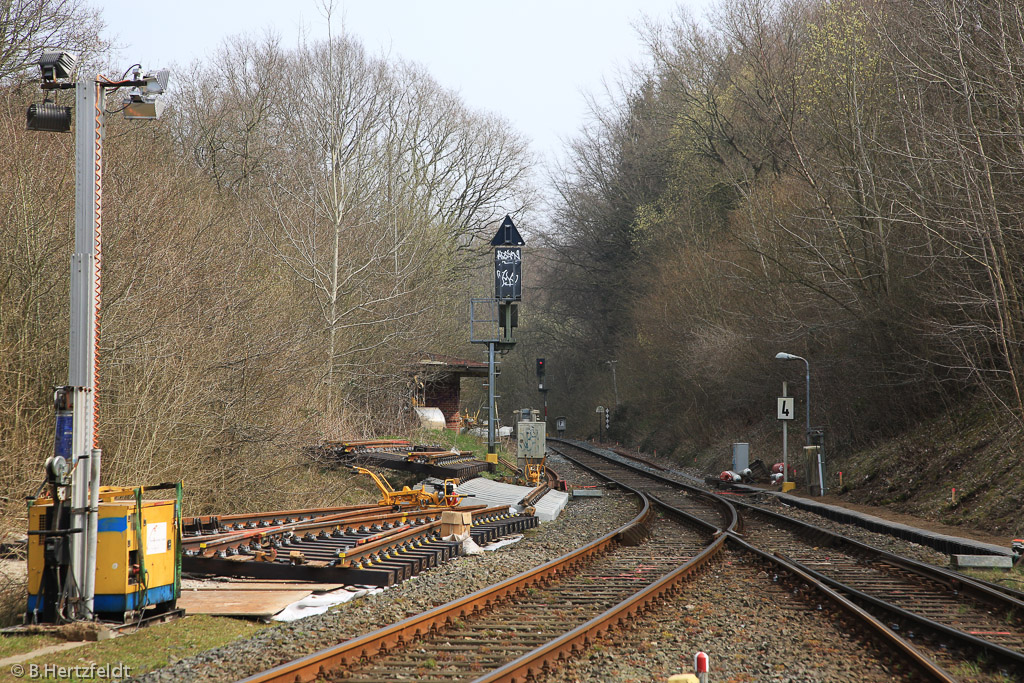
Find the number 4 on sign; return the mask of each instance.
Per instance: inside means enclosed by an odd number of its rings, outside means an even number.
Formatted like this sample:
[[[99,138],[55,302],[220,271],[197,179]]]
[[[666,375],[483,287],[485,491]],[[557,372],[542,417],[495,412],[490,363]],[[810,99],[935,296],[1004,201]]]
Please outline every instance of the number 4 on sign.
[[[795,399],[792,397],[778,397],[778,415],[777,419],[782,420],[793,420],[794,404]]]

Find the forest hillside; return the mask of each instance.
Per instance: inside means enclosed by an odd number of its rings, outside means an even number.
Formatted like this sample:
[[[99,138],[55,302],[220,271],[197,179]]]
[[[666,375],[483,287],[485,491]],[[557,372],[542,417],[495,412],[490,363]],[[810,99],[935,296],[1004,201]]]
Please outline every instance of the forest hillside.
[[[510,213],[528,239],[517,348],[502,360],[501,414],[540,403],[533,359],[546,357],[549,416],[567,416],[570,436],[601,436],[687,463],[705,456],[711,469],[731,441],[776,444],[775,400],[786,381],[798,416],[805,415],[805,373],[810,373],[810,426],[823,431],[832,476],[843,470],[851,498],[934,511],[954,485],[966,496],[941,515],[994,528],[1021,504],[1016,489],[990,495],[994,483],[1017,482],[1024,400],[1024,11],[1008,0],[719,0],[704,18],[685,13],[640,24],[648,58],[596,105],[542,191],[528,143],[507,119],[471,108],[432,78],[427,67],[373,54],[344,31],[286,48],[272,37],[235,37],[173,78],[166,115],[158,123],[124,121],[111,95],[103,159],[103,294],[98,427],[107,483],[186,480],[187,514],[275,506],[303,467],[301,448],[322,438],[391,435],[409,426],[409,364],[424,351],[469,357],[468,298],[488,294],[488,241],[502,217]],[[24,130],[26,106],[42,100],[35,61],[42,48],[59,45],[78,53],[81,72],[121,74],[125,65],[110,66],[101,13],[80,1],[38,0],[0,10],[0,486],[0,521],[16,519],[42,479],[41,463],[53,445],[52,387],[67,382],[68,265],[73,243],[73,136]],[[594,412],[599,405],[611,408],[608,434]],[[801,442],[805,424],[793,422],[790,443]]]
[[[546,357],[549,414],[566,416],[576,436],[599,436],[598,405],[612,408],[608,438],[687,462],[710,448],[725,466],[729,441],[762,441],[781,454],[775,411],[784,381],[796,403],[789,443],[803,445],[806,377],[810,373],[810,427],[823,430],[832,477],[845,468],[852,496],[914,510],[920,496],[936,503],[959,485],[967,496],[942,515],[974,520],[974,501],[989,500],[982,524],[999,525],[1021,504],[1020,494],[1001,495],[992,488],[1022,479],[1013,455],[1020,451],[1024,400],[1024,16],[1018,3],[885,0],[721,0],[705,18],[679,14],[641,27],[649,56],[571,144],[565,165],[552,177],[559,195],[541,259],[536,313],[513,370],[522,388],[514,402],[538,402],[532,358]],[[807,360],[777,360],[779,352]]]

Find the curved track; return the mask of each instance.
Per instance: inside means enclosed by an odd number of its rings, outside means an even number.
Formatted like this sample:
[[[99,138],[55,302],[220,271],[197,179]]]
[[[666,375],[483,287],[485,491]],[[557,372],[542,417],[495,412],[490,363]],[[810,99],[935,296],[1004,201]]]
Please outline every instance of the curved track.
[[[972,659],[980,650],[1000,673],[1024,674],[1024,603],[954,572],[897,556],[819,528],[758,508],[743,506],[747,524],[747,540],[761,549],[787,558],[828,585],[854,598],[875,614],[904,624],[903,631],[931,632],[932,637],[914,640],[936,660],[951,667],[959,663],[948,649],[954,644],[961,649],[961,658]]]
[[[483,590],[362,637],[354,639],[244,680],[249,681],[307,681],[327,673],[339,679],[358,681],[432,680],[441,681],[522,681],[540,674],[547,667],[557,666],[560,659],[582,650],[607,630],[638,615],[670,592],[686,577],[701,569],[725,544],[716,526],[685,519],[686,524],[656,517],[647,498],[640,495],[641,511],[629,524],[569,554]]]
[[[897,653],[900,674],[925,680],[956,681],[942,666],[955,665],[970,673],[962,681],[1014,680],[1018,639],[1015,608],[1000,602],[997,592],[979,597],[980,588],[970,585],[971,600],[986,607],[963,606],[964,579],[927,573],[927,565],[911,568],[906,561],[808,525],[798,528],[782,517],[769,521],[761,512],[742,504],[749,529],[731,501],[664,474],[577,444],[558,442],[552,449],[618,486],[635,491],[643,501],[641,513],[630,524],[570,554],[477,593],[250,678],[245,681],[303,681],[322,676],[364,683],[383,681],[526,681],[559,666],[560,659],[577,654],[613,627],[644,613],[676,590],[683,580],[703,568],[727,543],[755,556],[796,588],[794,594],[810,591],[819,606],[828,603],[878,647]],[[924,600],[921,585],[948,586],[959,621],[950,617],[937,589]],[[892,623],[914,623],[919,635],[909,634],[913,644],[891,629]],[[674,521],[654,516],[648,499],[661,506]],[[940,624],[935,611],[944,612],[953,625]],[[964,630],[1000,631],[969,635]],[[896,604],[909,595],[921,597]]]
[[[888,553],[818,527],[736,500],[744,516],[744,534],[733,536],[732,542],[787,566],[786,571],[797,573],[810,582],[817,582],[858,605],[860,610],[898,628],[935,663],[937,672],[944,666],[968,672],[970,680],[1024,680],[1024,601],[959,574]],[[586,450],[588,457],[606,460],[605,469],[632,469],[635,485],[642,489],[678,485],[683,491],[695,488],[689,484],[674,481],[646,468],[571,443],[559,442],[554,450]],[[894,640],[903,638],[886,626],[885,637]]]

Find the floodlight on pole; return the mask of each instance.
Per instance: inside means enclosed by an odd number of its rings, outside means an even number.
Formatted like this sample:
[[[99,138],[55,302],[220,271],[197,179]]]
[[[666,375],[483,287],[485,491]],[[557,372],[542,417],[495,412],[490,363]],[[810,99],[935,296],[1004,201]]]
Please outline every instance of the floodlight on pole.
[[[63,52],[48,52],[42,54],[36,62],[41,71],[41,79],[46,82],[70,78],[73,71],[77,63],[76,58],[69,53]]]
[[[71,107],[59,105],[49,99],[48,94],[42,103],[30,105],[26,113],[26,130],[52,132],[68,132],[71,128]],[[73,88],[75,84],[58,81],[70,78],[76,64],[75,56],[65,52],[48,52],[42,54],[36,62],[40,69],[41,88],[46,91]]]
[[[72,107],[63,106],[47,101],[42,103],[29,105],[26,115],[26,130],[50,132],[70,132],[71,126]]]
[[[97,378],[102,251],[101,214],[102,156],[106,90],[130,87],[147,109],[144,118],[156,118],[161,108],[155,98],[165,90],[169,74],[166,70],[141,75],[137,70],[132,79],[112,80],[102,75],[70,81],[77,61],[65,52],[44,53],[37,62],[41,70],[41,87],[45,92],[67,89],[75,90],[75,247],[71,258],[69,348],[69,382],[56,396],[58,443],[54,457],[48,460],[48,477],[54,485],[54,501],[57,487],[64,488],[70,507],[69,520],[56,519],[54,532],[66,536],[67,552],[66,573],[58,579],[62,598],[55,608],[57,619],[90,619],[96,615],[94,610],[101,455],[96,428],[100,385]],[[59,106],[48,100],[28,107],[26,124],[29,130],[64,132],[69,131],[72,107]],[[70,435],[66,434],[70,417]]]
[[[159,119],[164,109],[165,103],[159,96],[166,92],[170,74],[169,70],[163,69],[153,72],[149,72],[142,74],[137,70],[134,74],[135,80],[138,84],[127,93],[122,101],[124,118],[132,120],[150,120]]]

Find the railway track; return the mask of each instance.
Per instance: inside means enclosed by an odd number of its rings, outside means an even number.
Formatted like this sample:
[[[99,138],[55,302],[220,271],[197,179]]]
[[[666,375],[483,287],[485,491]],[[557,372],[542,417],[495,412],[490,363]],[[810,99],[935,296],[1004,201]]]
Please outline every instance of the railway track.
[[[526,589],[510,600],[454,621],[451,626],[427,635],[410,646],[375,658],[366,664],[351,665],[333,677],[353,683],[388,683],[405,680],[453,683],[477,680],[496,680],[487,672],[493,672],[594,619],[687,563],[706,548],[707,537],[669,519],[655,519],[648,527],[648,537],[636,546],[620,544],[574,571]]]
[[[187,572],[268,579],[309,580],[319,582],[391,586],[457,555],[459,543],[441,538],[442,508],[396,510],[391,506],[356,506],[305,511],[284,511],[247,515],[231,515],[194,519],[184,525],[182,568]],[[479,505],[459,509],[472,515],[471,537],[478,545],[537,526],[537,518],[532,515],[515,515],[506,506],[490,507]]]
[[[647,494],[638,493],[644,509],[629,525],[577,551],[487,589],[385,628],[246,679],[250,681],[301,681],[323,676],[361,683],[408,680],[429,681],[530,681],[553,669],[567,657],[579,654],[613,627],[635,619],[679,590],[682,583],[704,569],[729,541],[747,545],[734,536],[741,521],[731,503],[694,487],[678,488],[666,479],[656,487],[633,472],[616,471],[618,486],[636,490],[653,487],[670,518],[653,518]],[[817,601],[832,603],[859,620],[860,628],[901,655],[903,666],[926,680],[956,681],[861,609],[796,566],[747,546],[748,550],[784,573],[786,580],[812,587]],[[592,459],[587,467],[608,472],[609,465]]]
[[[903,632],[930,635],[912,638],[935,659],[948,667],[955,667],[983,652],[982,660],[995,676],[1024,676],[1024,602],[953,572],[894,555],[842,536],[766,510],[744,506],[747,540],[758,547],[790,559],[828,585],[854,597],[874,614],[900,624]],[[961,657],[954,657],[954,649],[961,649]]]
[[[596,452],[564,442],[549,446],[552,450],[601,478],[649,496],[659,504],[702,521],[712,529],[738,531],[742,529],[742,521],[735,508],[698,487],[677,482],[660,475],[646,472],[601,456]]]
[[[858,605],[861,612],[895,628],[884,627],[878,632],[891,641],[902,638],[895,631],[900,631],[934,662],[935,676],[949,676],[943,667],[963,672],[960,680],[1001,681],[1024,680],[1024,604],[1019,597],[972,580],[963,575],[888,553],[817,527],[736,500],[743,513],[744,534],[732,536],[732,543],[781,564],[785,571],[822,586]],[[586,461],[605,461],[591,470],[607,476],[625,469],[633,472],[627,477],[634,488],[660,490],[673,484],[664,476],[568,443],[559,443],[554,449]],[[695,488],[686,483],[677,482],[682,491]]]
[[[579,652],[615,625],[629,621],[677,589],[681,582],[702,569],[724,546],[724,538],[714,525],[685,518],[684,523],[656,516],[647,497],[638,496],[642,506],[636,517],[625,526],[573,552],[476,593],[415,616],[386,628],[245,679],[250,682],[312,680],[322,675],[349,681],[523,681],[557,665],[560,660]]]

